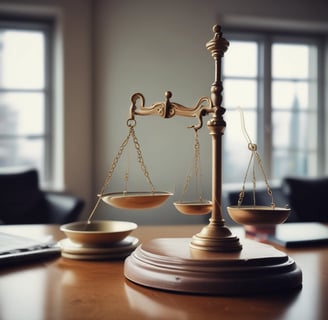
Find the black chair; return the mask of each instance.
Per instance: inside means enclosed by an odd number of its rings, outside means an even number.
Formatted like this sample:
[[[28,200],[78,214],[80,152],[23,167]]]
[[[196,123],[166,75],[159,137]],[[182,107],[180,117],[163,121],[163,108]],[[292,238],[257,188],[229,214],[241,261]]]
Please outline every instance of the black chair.
[[[34,168],[26,171],[11,173],[4,173],[0,174],[0,224],[63,224],[77,220],[84,206],[84,201],[76,196],[70,194],[51,192],[47,192],[40,190],[38,172]]]
[[[282,187],[284,192],[289,199],[290,206],[300,222],[328,222],[328,212],[327,208],[328,192],[328,177],[316,178],[287,177],[283,179]]]

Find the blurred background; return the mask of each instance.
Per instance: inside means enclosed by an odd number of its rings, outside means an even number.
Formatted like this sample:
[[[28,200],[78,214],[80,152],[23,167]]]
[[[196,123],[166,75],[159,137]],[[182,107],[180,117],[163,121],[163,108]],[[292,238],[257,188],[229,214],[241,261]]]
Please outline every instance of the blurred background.
[[[246,1],[230,0],[177,1],[125,0],[0,0],[0,168],[3,173],[16,168],[34,167],[38,169],[43,190],[74,193],[85,201],[85,208],[81,218],[85,219],[92,208],[113,160],[129,131],[126,125],[132,93],[140,92],[146,97],[146,106],[164,100],[164,93],[168,90],[173,93],[172,101],[192,108],[202,96],[210,96],[210,87],[214,79],[214,61],[204,45],[213,37],[212,25],[220,23],[225,38],[231,43],[224,57],[222,72],[226,128],[223,138],[223,159],[222,178],[224,191],[241,189],[250,155],[245,138],[242,132],[238,107],[243,108],[248,134],[257,145],[267,176],[273,186],[277,186],[285,176],[317,177],[327,175],[328,169],[327,112],[328,46],[328,3],[323,0]],[[184,216],[176,211],[172,203],[180,198],[186,176],[193,164],[193,131],[186,127],[195,123],[195,119],[176,117],[168,119],[152,116],[137,118],[136,132],[147,168],[157,190],[174,192],[173,196],[161,208],[143,211],[125,211],[100,204],[95,218],[133,221],[140,224],[204,223],[209,217]],[[109,185],[108,192],[123,191],[125,170],[129,168],[129,191],[147,190],[148,186],[137,161],[135,150],[132,143],[120,160]],[[200,162],[203,198],[211,199],[211,138],[205,125],[199,133],[201,158]],[[263,176],[258,175],[258,183],[263,185]]]

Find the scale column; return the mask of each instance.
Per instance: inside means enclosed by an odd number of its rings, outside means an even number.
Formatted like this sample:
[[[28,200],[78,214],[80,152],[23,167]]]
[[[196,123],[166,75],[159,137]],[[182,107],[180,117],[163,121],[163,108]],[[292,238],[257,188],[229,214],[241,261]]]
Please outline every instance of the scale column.
[[[215,35],[206,45],[207,49],[210,51],[215,62],[215,80],[211,87],[211,99],[214,111],[212,117],[207,124],[212,140],[212,212],[209,225],[205,226],[200,233],[194,235],[190,244],[191,248],[209,251],[214,251],[231,252],[240,251],[242,248],[238,238],[232,234],[230,230],[224,224],[224,220],[222,216],[222,138],[226,125],[223,116],[225,109],[221,106],[222,100],[222,94],[223,88],[221,78],[221,60],[229,45],[228,41],[222,37],[220,26],[216,25],[213,28]]]

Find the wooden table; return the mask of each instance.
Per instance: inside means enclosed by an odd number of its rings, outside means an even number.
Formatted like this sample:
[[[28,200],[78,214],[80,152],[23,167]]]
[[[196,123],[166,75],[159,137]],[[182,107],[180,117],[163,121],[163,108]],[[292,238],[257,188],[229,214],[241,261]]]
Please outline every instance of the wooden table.
[[[267,319],[307,319],[311,320],[328,319],[328,246],[321,246],[312,248],[287,250],[288,255],[294,259],[303,272],[303,286],[301,290],[278,294],[255,296],[230,297],[193,295],[167,292],[143,287],[126,280],[123,274],[123,261],[84,261],[72,260],[60,257],[54,259],[8,267],[1,267],[0,272],[0,320],[72,319],[76,320],[91,319],[167,319],[171,320],[188,319]],[[191,226],[141,226],[132,234],[142,241],[163,237],[189,237],[198,232],[202,226],[189,225]],[[40,225],[30,226],[1,226],[0,231],[9,232],[25,235],[35,236],[51,234],[58,240],[64,238],[58,226]]]

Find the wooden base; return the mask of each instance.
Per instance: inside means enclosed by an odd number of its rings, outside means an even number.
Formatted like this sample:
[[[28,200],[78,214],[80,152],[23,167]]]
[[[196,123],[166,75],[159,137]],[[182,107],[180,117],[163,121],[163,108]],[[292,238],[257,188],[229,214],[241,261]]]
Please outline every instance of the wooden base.
[[[268,245],[249,240],[244,240],[243,249],[239,252],[224,253],[199,250],[190,247],[191,238],[158,238],[142,244],[125,260],[124,269],[125,277],[131,281],[141,285],[157,289],[181,292],[203,294],[234,295],[280,292],[292,289],[299,289],[302,285],[302,273],[294,261],[284,253]]]
[[[216,252],[233,252],[242,250],[242,245],[241,245],[238,237],[232,234],[228,227],[223,225],[210,222],[210,224],[206,226],[197,234],[193,236],[190,243],[190,247],[196,250],[200,250]]]

